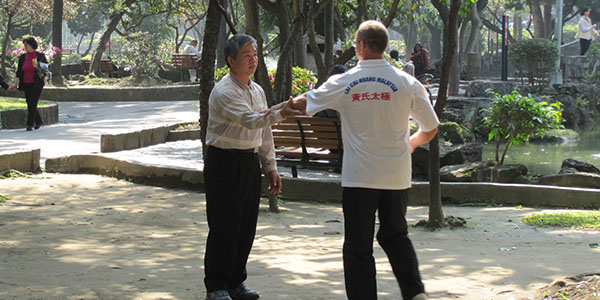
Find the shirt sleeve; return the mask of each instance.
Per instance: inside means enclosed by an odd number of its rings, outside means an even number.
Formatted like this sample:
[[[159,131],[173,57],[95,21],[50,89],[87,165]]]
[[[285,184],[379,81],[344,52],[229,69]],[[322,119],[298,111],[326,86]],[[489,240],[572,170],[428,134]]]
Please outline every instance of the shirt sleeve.
[[[266,173],[277,169],[277,162],[276,164],[274,145],[272,131],[270,127],[268,127],[262,130],[262,143],[259,148],[258,153],[261,164],[263,168]]]
[[[579,24],[580,28],[582,31],[583,32],[587,32],[591,30],[591,27],[587,25],[587,23],[584,17],[581,17],[578,24]]]
[[[242,95],[235,91],[229,90],[221,93],[216,97],[211,105],[215,105],[218,109],[222,110],[222,115],[226,118],[248,129],[259,129],[268,127],[282,120],[281,112],[279,111],[267,113],[267,111],[259,112],[254,111],[247,102],[243,100]]]
[[[430,102],[428,94],[426,90],[419,82],[415,80],[413,84],[413,104],[411,108],[411,115],[413,119],[417,122],[422,131],[428,132],[434,130],[439,125],[439,121],[435,112]]]
[[[307,104],[306,111],[307,115],[313,115],[322,110],[330,108],[338,111],[339,113],[342,107],[339,105],[339,101],[344,94],[344,90],[346,86],[344,83],[343,78],[345,74],[341,74],[330,77],[323,85],[321,85],[318,89],[309,91],[306,96],[307,100]]]

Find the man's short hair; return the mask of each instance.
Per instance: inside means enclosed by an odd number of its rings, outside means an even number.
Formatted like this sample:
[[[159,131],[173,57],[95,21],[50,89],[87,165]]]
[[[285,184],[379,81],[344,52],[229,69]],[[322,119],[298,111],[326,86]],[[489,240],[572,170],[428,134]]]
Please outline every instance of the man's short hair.
[[[387,47],[389,39],[389,34],[387,29],[381,22],[373,20],[369,20],[360,24],[356,34],[356,42],[364,42],[368,46],[370,50],[376,53],[383,53]]]
[[[394,59],[394,60],[398,60],[399,56],[399,52],[396,50],[394,49],[390,51],[390,57]]]
[[[236,34],[228,40],[226,45],[224,49],[224,54],[227,62],[227,57],[231,57],[235,59],[237,56],[241,48],[242,48],[248,43],[252,43],[256,48],[257,41],[251,36],[244,34]],[[228,67],[230,67],[228,61],[227,63]]]

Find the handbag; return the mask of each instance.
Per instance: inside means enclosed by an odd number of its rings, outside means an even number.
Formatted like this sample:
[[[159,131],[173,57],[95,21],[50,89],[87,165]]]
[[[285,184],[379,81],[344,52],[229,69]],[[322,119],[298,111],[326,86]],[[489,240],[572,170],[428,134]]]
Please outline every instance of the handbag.
[[[42,62],[38,62],[38,67],[36,68],[39,78],[46,83],[50,81],[52,77],[52,72],[50,72],[49,68],[49,64],[47,63]]]

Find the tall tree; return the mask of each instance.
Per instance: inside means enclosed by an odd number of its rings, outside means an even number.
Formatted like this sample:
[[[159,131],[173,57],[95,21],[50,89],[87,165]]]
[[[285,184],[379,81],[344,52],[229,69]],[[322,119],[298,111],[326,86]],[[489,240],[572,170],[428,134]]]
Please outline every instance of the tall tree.
[[[208,123],[209,97],[214,85],[214,70],[216,58],[216,49],[218,42],[219,35],[218,35],[221,13],[218,6],[222,0],[210,0],[206,14],[206,22],[202,45],[202,51],[199,69],[200,71],[199,77],[200,87],[199,97],[200,113],[200,117],[201,139],[203,147],[203,153],[206,153],[206,130]]]
[[[51,68],[53,73],[52,81],[53,85],[60,86],[64,85],[63,81],[61,68],[62,62],[62,33],[63,11],[63,0],[54,0],[53,7],[52,35],[52,47],[55,53]]]
[[[451,0],[449,10],[443,0],[430,0],[437,10],[444,23],[444,32],[443,53],[441,75],[438,93],[437,101],[434,108],[438,117],[440,117],[446,104],[450,73],[451,68],[457,51],[457,35],[458,17],[461,0]],[[439,227],[443,225],[444,221],[441,198],[441,189],[439,173],[440,165],[439,156],[440,152],[439,147],[439,138],[437,135],[429,144],[429,176],[430,198],[428,227]]]

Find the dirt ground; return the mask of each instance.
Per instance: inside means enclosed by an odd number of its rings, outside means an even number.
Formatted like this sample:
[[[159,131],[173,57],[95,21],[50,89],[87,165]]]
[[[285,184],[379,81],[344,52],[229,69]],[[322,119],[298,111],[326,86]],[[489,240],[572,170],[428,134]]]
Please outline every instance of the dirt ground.
[[[146,186],[94,175],[69,175],[45,173],[26,178],[0,180],[0,194],[11,198],[0,204],[0,299],[182,299],[204,299],[203,270],[203,257],[207,228],[203,193]],[[445,214],[467,218],[467,228],[430,232],[417,228],[411,228],[411,237],[416,248],[426,289],[432,299],[520,299],[534,296],[540,287],[567,276],[600,272],[600,249],[588,245],[600,242],[600,232],[532,227],[521,223],[519,217],[542,209],[510,207],[485,208],[448,206],[444,208]],[[263,201],[255,243],[248,265],[248,285],[261,293],[261,299],[320,300],[345,299],[341,253],[343,230],[341,205],[284,201],[280,214],[267,213],[267,203]],[[375,254],[377,263],[379,299],[401,299],[400,293],[384,253],[375,241]],[[408,218],[411,224],[427,217],[427,207],[409,207]]]

